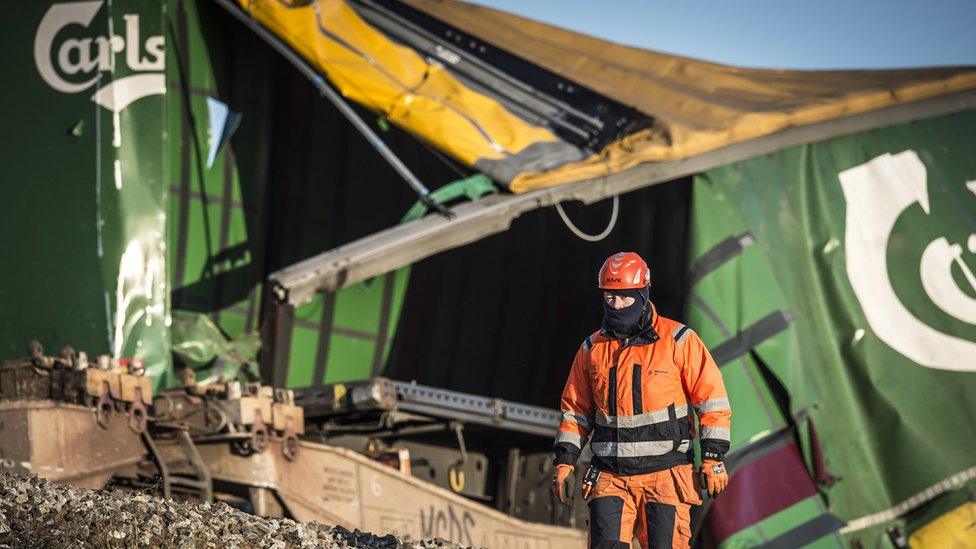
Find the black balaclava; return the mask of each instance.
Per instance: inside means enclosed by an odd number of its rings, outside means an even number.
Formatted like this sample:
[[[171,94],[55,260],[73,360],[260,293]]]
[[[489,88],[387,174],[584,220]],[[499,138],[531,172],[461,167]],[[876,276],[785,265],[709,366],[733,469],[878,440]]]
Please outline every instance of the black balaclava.
[[[615,337],[624,338],[635,335],[644,329],[645,319],[646,314],[649,309],[649,297],[648,287],[638,289],[606,290],[611,294],[635,298],[634,304],[621,309],[615,309],[605,300],[603,301],[604,311],[603,327]]]

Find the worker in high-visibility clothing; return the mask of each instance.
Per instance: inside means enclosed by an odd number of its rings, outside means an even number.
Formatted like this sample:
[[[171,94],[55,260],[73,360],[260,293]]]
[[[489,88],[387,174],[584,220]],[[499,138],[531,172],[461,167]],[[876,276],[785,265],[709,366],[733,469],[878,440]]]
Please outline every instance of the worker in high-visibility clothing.
[[[555,472],[552,485],[554,495],[562,502],[567,502],[566,484],[589,437],[593,456],[590,467],[583,479],[582,494],[589,506],[590,547],[629,547],[635,531],[643,549],[690,546],[690,506],[702,503],[695,481],[692,407],[697,413],[705,488],[714,498],[729,484],[723,457],[729,449],[731,409],[720,371],[699,337],[685,325],[658,315],[648,296],[651,280],[647,264],[637,253],[627,252],[610,256],[600,269],[598,287],[603,290],[604,317],[601,329],[586,338],[575,357],[561,400],[562,420],[555,443]]]

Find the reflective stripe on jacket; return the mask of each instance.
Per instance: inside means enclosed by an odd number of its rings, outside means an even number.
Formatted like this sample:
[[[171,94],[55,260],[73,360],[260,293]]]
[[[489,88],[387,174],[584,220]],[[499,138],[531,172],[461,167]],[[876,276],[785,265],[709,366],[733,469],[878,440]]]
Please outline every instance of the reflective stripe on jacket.
[[[562,420],[555,443],[556,463],[575,464],[583,447],[591,435],[592,463],[601,469],[623,475],[635,475],[661,470],[693,461],[693,440],[696,435],[692,407],[698,415],[702,451],[724,455],[729,449],[731,410],[720,371],[699,337],[692,330],[677,322],[654,313],[651,328],[635,337],[621,340],[597,331],[586,339],[576,355],[561,400]]]

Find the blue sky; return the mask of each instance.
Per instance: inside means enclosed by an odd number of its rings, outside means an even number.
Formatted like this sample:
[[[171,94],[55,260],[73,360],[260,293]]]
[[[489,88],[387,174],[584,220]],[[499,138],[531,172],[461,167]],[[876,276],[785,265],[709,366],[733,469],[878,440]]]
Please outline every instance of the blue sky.
[[[813,1],[773,0],[472,0],[478,3],[621,43],[741,66],[814,69],[819,68],[874,68],[946,65],[976,65],[976,0],[819,0]]]

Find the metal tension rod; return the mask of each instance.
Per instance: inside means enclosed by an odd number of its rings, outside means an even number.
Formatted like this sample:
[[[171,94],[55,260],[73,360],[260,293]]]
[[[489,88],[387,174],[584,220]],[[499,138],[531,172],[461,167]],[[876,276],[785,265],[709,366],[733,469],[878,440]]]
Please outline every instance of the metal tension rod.
[[[326,97],[361,134],[368,142],[414,190],[424,204],[449,219],[453,219],[454,215],[449,209],[432,199],[430,191],[355,111],[343,97],[317,71],[276,36],[258,23],[232,0],[215,0],[224,8],[273,47],[309,79],[322,95]]]

